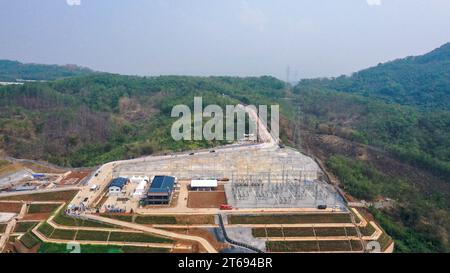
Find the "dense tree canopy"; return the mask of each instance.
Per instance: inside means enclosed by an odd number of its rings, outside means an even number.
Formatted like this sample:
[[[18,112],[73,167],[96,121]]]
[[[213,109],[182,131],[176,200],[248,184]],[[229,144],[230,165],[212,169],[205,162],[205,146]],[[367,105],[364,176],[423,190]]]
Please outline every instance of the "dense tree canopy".
[[[28,81],[32,80],[37,81],[48,80],[52,80],[71,77],[76,76],[88,75],[94,73],[92,70],[74,65],[69,65],[63,66],[53,65],[31,64],[25,64],[15,61],[4,60],[0,60],[0,81],[11,82],[15,82],[19,80],[24,80]]]

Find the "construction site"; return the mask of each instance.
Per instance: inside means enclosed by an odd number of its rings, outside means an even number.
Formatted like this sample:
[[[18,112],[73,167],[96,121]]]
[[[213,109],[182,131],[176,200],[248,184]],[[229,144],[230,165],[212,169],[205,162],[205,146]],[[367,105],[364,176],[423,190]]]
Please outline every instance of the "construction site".
[[[132,246],[135,252],[369,252],[374,249],[378,252],[393,252],[393,242],[374,222],[367,219],[360,210],[350,207],[337,188],[330,184],[316,161],[296,150],[279,145],[278,141],[264,126],[258,133],[258,142],[242,142],[212,149],[145,157],[107,163],[92,172],[67,172],[60,174],[54,186],[20,193],[12,191],[0,194],[0,229],[2,248],[7,251],[42,251],[41,244],[50,245],[59,250],[61,245],[75,241],[90,250],[93,245],[103,249],[107,247],[123,252],[132,251],[124,246]],[[40,218],[32,218],[34,224],[24,232],[17,232],[16,224],[26,220],[30,206],[50,206]],[[55,200],[56,192],[72,190],[73,195]]]

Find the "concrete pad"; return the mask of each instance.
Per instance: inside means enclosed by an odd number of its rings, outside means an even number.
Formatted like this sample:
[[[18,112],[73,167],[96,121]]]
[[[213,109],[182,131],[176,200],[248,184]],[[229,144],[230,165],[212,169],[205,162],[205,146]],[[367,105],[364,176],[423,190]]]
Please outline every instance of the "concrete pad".
[[[16,216],[18,214],[12,213],[0,213],[0,223],[6,223],[8,222]]]
[[[235,241],[247,244],[257,248],[263,251],[267,250],[266,249],[266,244],[265,240],[258,238],[253,237],[252,232],[252,228],[244,227],[226,227],[226,231],[229,238]]]

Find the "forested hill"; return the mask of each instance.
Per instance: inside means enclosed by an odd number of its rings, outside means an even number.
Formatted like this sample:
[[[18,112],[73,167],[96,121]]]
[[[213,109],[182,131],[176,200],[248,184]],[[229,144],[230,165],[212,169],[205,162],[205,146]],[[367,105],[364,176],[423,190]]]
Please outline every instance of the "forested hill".
[[[344,76],[334,79],[319,79],[303,80],[293,89],[297,105],[301,112],[303,131],[302,146],[311,153],[326,162],[327,169],[337,177],[343,189],[354,197],[366,200],[376,200],[384,197],[395,200],[395,206],[381,209],[371,208],[371,212],[396,242],[396,252],[450,252],[450,164],[450,43],[435,50],[422,56],[404,58],[376,66],[356,73],[351,76]]]
[[[77,76],[88,75],[94,73],[92,70],[74,65],[67,65],[63,66],[55,65],[31,64],[26,64],[16,61],[4,60],[0,60],[0,81],[9,82],[15,82],[19,80],[27,80],[25,81],[33,80],[37,81],[48,80],[53,80]]]
[[[178,104],[192,105],[194,96],[203,96],[203,104],[234,105],[240,102],[262,104],[271,104],[283,95],[284,83],[272,77],[244,78],[222,77],[195,77],[179,76],[139,77],[108,74],[96,74],[88,76],[77,77],[49,82],[38,82],[0,87],[0,150],[4,150],[8,155],[21,158],[42,159],[58,164],[72,166],[90,166],[113,160],[133,157],[171,150],[195,149],[219,144],[206,141],[188,142],[176,142],[171,138],[170,129],[172,124],[176,119],[170,117],[172,107]]]
[[[310,114],[331,126],[340,130],[344,128],[352,130],[351,140],[383,148],[406,160],[446,178],[450,177],[450,42],[431,52],[421,56],[400,59],[376,66],[356,73],[351,76],[342,76],[335,79],[319,79],[303,80],[294,88],[294,92],[304,104],[302,107],[305,114]]]
[[[355,73],[350,76],[343,76],[333,79],[322,79],[304,80],[299,83],[296,90],[309,89],[329,89],[338,91],[351,93],[373,98],[381,99],[386,102],[390,102],[417,107],[422,110],[430,111],[439,110],[450,110],[450,42],[422,56],[409,57],[392,61]]]

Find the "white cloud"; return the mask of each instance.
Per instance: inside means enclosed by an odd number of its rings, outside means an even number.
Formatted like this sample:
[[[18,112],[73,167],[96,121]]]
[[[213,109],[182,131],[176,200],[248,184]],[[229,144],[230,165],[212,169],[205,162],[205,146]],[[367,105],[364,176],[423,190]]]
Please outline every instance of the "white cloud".
[[[81,4],[81,0],[66,0],[67,4],[70,6],[80,6]]]
[[[382,4],[382,0],[366,0],[367,4],[370,6],[381,6]]]
[[[243,24],[248,27],[253,28],[254,28],[262,33],[265,29],[267,24],[267,18],[263,11],[257,8],[251,7],[248,2],[249,1],[243,0],[241,6],[241,10],[240,17],[242,24]]]

